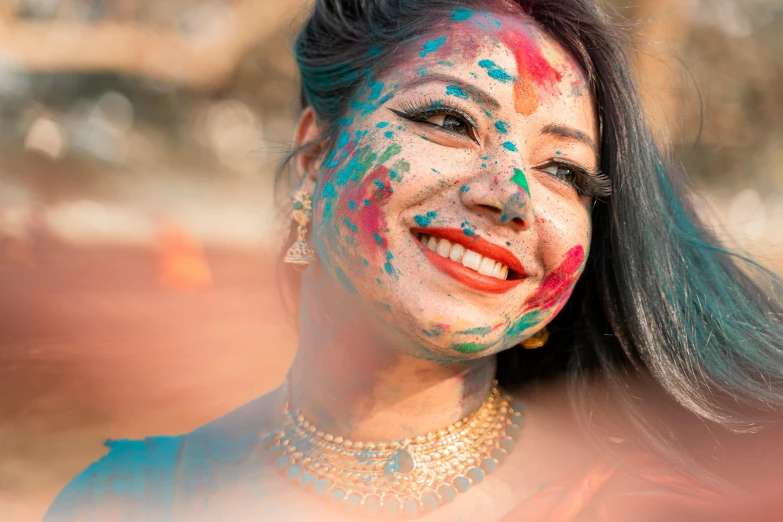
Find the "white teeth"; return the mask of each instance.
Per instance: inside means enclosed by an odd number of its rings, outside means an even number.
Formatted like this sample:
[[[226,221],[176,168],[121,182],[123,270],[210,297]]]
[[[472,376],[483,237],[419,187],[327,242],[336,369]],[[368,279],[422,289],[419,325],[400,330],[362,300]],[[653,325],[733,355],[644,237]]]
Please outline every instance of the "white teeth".
[[[467,249],[463,246],[459,244],[453,244],[449,241],[445,239],[421,234],[419,237],[420,241],[430,249],[441,256],[463,264],[463,266],[477,271],[481,274],[504,280],[508,278],[508,267],[492,259],[484,257],[477,253]]]
[[[491,275],[497,262],[489,258],[484,257],[481,261],[478,271],[480,274],[487,275]]]
[[[463,265],[474,270],[478,270],[481,262],[482,256],[472,251],[467,250],[464,255],[462,261]]]
[[[452,260],[461,263],[463,257],[466,250],[463,246],[458,244],[454,244],[451,249],[449,257]]]

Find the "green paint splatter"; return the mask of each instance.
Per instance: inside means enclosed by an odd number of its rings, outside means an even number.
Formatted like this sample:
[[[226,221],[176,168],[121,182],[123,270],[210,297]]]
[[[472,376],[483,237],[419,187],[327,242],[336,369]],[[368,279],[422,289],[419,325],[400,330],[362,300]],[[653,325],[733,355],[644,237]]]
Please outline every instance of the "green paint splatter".
[[[461,353],[469,354],[473,354],[482,352],[488,349],[491,345],[487,344],[475,343],[464,343],[460,344],[453,345],[453,349]]]
[[[466,330],[456,332],[457,334],[472,335],[476,335],[483,336],[489,334],[493,329],[489,326],[485,326],[483,327],[478,327]]]
[[[530,192],[527,180],[525,175],[523,171],[517,168],[514,169],[514,174],[511,179],[511,181],[518,185],[523,189],[530,195]]]
[[[378,159],[377,165],[379,166],[384,164],[387,161],[393,156],[400,153],[403,148],[398,144],[392,144],[384,151]]]

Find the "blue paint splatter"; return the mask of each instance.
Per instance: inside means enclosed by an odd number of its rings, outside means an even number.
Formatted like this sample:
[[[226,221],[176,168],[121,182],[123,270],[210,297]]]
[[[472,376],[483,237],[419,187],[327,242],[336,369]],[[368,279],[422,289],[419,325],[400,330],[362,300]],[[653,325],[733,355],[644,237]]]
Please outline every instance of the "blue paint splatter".
[[[420,215],[415,216],[414,219],[419,226],[428,226],[432,220],[437,216],[437,212],[431,211],[426,213],[424,216]]]
[[[465,21],[469,19],[473,16],[473,11],[469,9],[463,8],[457,8],[454,12],[452,16],[452,21]]]
[[[495,121],[495,126],[498,131],[503,134],[506,134],[508,131],[508,125],[506,122],[502,121],[497,121],[496,123]]]
[[[330,198],[337,197],[337,194],[335,190],[333,185],[331,183],[327,183],[323,185],[322,193],[322,197],[326,198]]]
[[[467,93],[464,90],[457,86],[450,85],[446,87],[446,94],[452,96],[464,99],[468,99],[469,97]]]
[[[423,49],[420,53],[420,57],[425,57],[427,54],[436,52],[441,45],[447,41],[446,37],[441,37],[437,39],[429,41],[424,44],[422,48]]]
[[[357,232],[357,228],[355,224],[352,223],[349,219],[344,217],[343,219],[346,225],[351,231],[355,233]]]
[[[339,266],[335,266],[335,273],[338,278],[345,288],[351,292],[356,293],[356,289],[343,271]]]
[[[389,139],[391,139],[394,137],[394,133],[392,131],[388,131],[384,133],[384,136]]]
[[[389,124],[389,123],[384,121],[377,124],[376,127],[380,129],[387,127]]]
[[[381,190],[385,189],[385,186],[383,182],[379,180],[378,181],[376,178],[375,183]]]
[[[505,83],[509,81],[513,80],[513,76],[510,75],[504,70],[492,61],[487,59],[481,60],[478,64],[481,68],[487,69],[487,74],[491,77],[495,79]]]
[[[503,143],[503,147],[511,151],[515,151],[514,152],[518,151],[518,150],[515,144],[509,141]]]
[[[364,205],[365,207],[370,206],[371,203],[369,199],[365,199],[364,201]]]
[[[355,207],[355,202],[352,200],[350,200],[349,203],[349,207],[350,209],[354,209]]]
[[[382,244],[382,239],[380,235],[376,233],[375,232],[374,237],[375,239],[378,244]]]
[[[340,125],[345,127],[350,126],[353,122],[354,118],[352,114],[351,116],[340,118],[339,123]]]
[[[467,228],[463,228],[463,233],[467,236],[472,236],[476,233],[471,229]]]
[[[382,82],[378,82],[373,85],[370,94],[368,98],[369,101],[375,100],[379,98],[383,89],[384,85]]]
[[[462,191],[460,192],[467,192],[471,189],[469,188],[471,187],[463,185],[460,190]]]
[[[350,137],[349,133],[344,130],[341,133],[340,137],[337,144],[337,148],[340,149],[344,148],[348,143],[350,139]]]

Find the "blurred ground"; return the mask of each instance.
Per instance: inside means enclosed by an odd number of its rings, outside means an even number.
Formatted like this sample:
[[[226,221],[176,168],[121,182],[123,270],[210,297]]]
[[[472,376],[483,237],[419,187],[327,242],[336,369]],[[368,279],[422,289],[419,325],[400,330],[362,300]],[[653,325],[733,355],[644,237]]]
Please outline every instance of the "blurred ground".
[[[48,504],[67,481],[103,453],[102,442],[105,438],[142,437],[153,434],[174,434],[194,428],[269,390],[281,380],[293,355],[293,337],[277,299],[277,289],[269,258],[259,252],[206,251],[212,272],[213,287],[197,292],[175,292],[158,285],[156,253],[136,248],[78,248],[58,243],[39,244],[35,266],[5,265],[0,268],[0,449],[0,518],[4,521],[39,520]]]

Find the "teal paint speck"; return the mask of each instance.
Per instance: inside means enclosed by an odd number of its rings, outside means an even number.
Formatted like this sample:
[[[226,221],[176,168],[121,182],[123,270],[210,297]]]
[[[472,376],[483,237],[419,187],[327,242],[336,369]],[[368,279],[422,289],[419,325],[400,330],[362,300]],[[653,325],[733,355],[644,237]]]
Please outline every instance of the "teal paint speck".
[[[341,126],[345,127],[350,126],[353,122],[354,118],[352,114],[351,116],[341,118],[339,122]]]
[[[369,101],[375,100],[379,98],[383,89],[384,85],[382,82],[378,82],[373,86],[369,96],[368,99]]]
[[[452,18],[453,21],[465,21],[469,19],[473,16],[473,11],[469,9],[463,8],[459,8],[454,11]]]
[[[338,278],[345,288],[351,292],[356,293],[356,289],[343,271],[339,266],[335,266],[335,273]]]
[[[440,38],[426,42],[422,47],[423,51],[419,53],[421,57],[425,57],[427,54],[436,52],[441,45],[447,41],[446,37],[440,37]]]
[[[363,258],[362,261],[365,266],[369,266],[369,261],[367,259]]]
[[[352,200],[350,200],[349,203],[349,207],[350,209],[354,209],[355,207],[355,202]]]
[[[375,232],[374,237],[375,239],[378,244],[382,244],[382,239],[380,235],[376,233]]]
[[[556,155],[561,155],[561,152],[560,151],[556,151]]]
[[[460,192],[467,192],[471,189],[470,188],[469,186],[465,186],[463,185],[460,190],[462,191]]]
[[[503,147],[509,150],[514,152],[518,151],[518,150],[515,144],[509,141],[503,143]]]
[[[446,86],[446,94],[452,96],[459,98],[465,99],[469,98],[468,94],[462,89],[460,87],[452,85]]]
[[[510,75],[504,70],[492,61],[485,59],[479,62],[478,64],[481,68],[487,69],[487,74],[494,79],[498,80],[505,83],[509,81],[513,80],[513,76]]]
[[[384,121],[377,124],[376,127],[380,129],[387,127],[389,124],[389,123]]]
[[[385,189],[385,186],[383,182],[379,180],[375,180],[375,184],[381,189]]]
[[[326,198],[330,198],[337,197],[337,194],[335,190],[333,185],[330,183],[326,183],[323,187],[322,193],[322,197]]]
[[[343,218],[344,221],[347,227],[354,233],[358,232],[357,231],[357,229],[356,225],[351,222],[348,218]]]
[[[364,205],[365,207],[370,206],[371,203],[370,200],[366,199],[364,201]]]
[[[337,148],[340,149],[344,148],[348,143],[350,139],[350,137],[349,133],[344,130],[341,133],[340,137],[337,144]]]
[[[508,125],[506,122],[502,121],[497,121],[496,123],[495,121],[495,126],[498,131],[503,134],[506,134],[508,131]]]
[[[472,229],[468,228],[463,228],[463,233],[467,236],[473,236],[475,233]]]
[[[392,131],[388,131],[384,133],[384,136],[389,139],[391,139],[394,137],[394,133]]]

